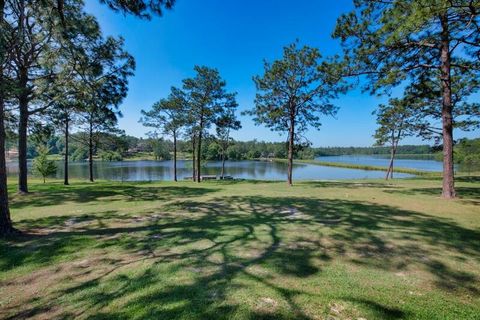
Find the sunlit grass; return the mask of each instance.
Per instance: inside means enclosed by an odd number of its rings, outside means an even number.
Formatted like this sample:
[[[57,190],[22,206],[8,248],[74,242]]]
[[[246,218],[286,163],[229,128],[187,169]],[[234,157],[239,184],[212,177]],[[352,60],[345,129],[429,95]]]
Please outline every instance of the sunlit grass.
[[[480,313],[480,180],[476,177],[462,177],[457,184],[460,199],[449,201],[439,199],[441,181],[422,179],[385,181],[299,182],[290,188],[284,182],[212,182],[197,184],[191,182],[133,183],[105,182],[90,183],[77,180],[67,187],[56,181],[45,184],[33,180],[30,195],[16,195],[12,183],[12,214],[16,227],[25,232],[22,237],[0,241],[0,317],[37,318],[150,319],[393,319],[475,319]]]

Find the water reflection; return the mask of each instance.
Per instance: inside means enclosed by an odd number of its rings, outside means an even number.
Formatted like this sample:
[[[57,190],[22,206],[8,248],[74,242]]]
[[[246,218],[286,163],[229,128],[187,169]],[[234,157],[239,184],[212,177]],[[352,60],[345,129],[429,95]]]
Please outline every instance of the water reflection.
[[[119,181],[148,181],[169,180],[173,180],[173,167],[171,161],[123,161],[119,162],[95,162],[94,167],[94,175],[96,179],[112,180]],[[244,160],[246,161],[226,161],[225,174],[233,176],[234,178],[264,180],[285,180],[287,172],[287,163]],[[328,167],[306,164],[295,164],[293,171],[294,179],[302,180],[337,179],[361,179],[382,178],[385,174],[380,171],[370,171]],[[71,178],[75,178],[88,179],[88,163],[84,162],[71,162],[69,168],[69,173]],[[221,169],[221,161],[210,161],[205,163],[202,170],[202,174],[209,175],[220,175]],[[177,166],[177,173],[180,180],[191,176],[191,161],[179,160]],[[15,162],[10,162],[6,168],[10,176],[16,176],[18,169]],[[57,178],[63,178],[63,162],[58,162]],[[398,174],[395,176],[399,178],[412,176],[405,174]]]
[[[389,165],[389,158],[384,156],[354,155],[343,155],[341,156],[324,156],[315,158],[320,161],[346,163],[363,165],[380,166],[385,167]],[[441,161],[429,160],[403,159],[395,159],[395,166],[397,167],[406,168],[429,171],[442,171],[443,164]]]

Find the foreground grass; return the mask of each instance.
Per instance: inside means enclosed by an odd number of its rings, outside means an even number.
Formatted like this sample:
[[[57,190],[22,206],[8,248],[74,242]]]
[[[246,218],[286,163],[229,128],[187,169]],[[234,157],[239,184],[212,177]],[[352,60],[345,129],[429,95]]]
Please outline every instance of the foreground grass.
[[[191,182],[169,183],[123,183],[99,182],[92,184],[77,181],[67,188],[57,182],[44,185],[37,182],[30,184],[33,194],[25,196],[13,195],[12,215],[17,227],[26,233],[21,237],[0,241],[0,318],[77,319],[423,319],[477,319],[480,312],[480,178],[459,179],[458,188],[461,198],[452,202],[439,199],[441,181],[421,179],[396,181],[302,182],[290,188],[281,182],[210,182],[197,185]]]

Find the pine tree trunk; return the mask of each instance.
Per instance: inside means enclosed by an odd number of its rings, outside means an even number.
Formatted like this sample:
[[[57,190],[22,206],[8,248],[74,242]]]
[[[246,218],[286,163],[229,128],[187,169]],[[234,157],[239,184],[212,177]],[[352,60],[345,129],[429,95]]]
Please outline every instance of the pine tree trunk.
[[[201,181],[201,147],[202,133],[202,129],[199,130],[197,146],[196,169],[197,182],[200,183]]]
[[[393,153],[393,149],[392,147],[391,154],[389,165],[386,173],[385,180],[388,180],[390,178],[391,174],[391,173],[393,170],[393,160],[394,162]]]
[[[222,161],[221,176],[221,180],[225,179],[224,178],[225,168],[225,152],[222,148]]]
[[[192,137],[192,179],[195,183],[196,179],[196,172],[195,168],[196,164],[196,138],[194,134]]]
[[[394,135],[394,131],[392,131],[391,144],[391,155],[389,165],[386,173],[385,180],[388,180],[393,170],[394,154],[395,142]]]
[[[67,115],[65,119],[65,146],[64,165],[64,185],[69,185],[69,170],[68,164],[69,144],[69,116]]]
[[[19,193],[28,193],[28,183],[27,176],[28,172],[27,165],[27,139],[28,117],[28,100],[25,96],[21,96],[19,100],[19,108],[20,112],[19,119],[20,117],[18,132],[18,162],[19,168],[18,185],[18,189]]]
[[[0,35],[0,50],[2,50],[0,57],[0,236],[6,236],[16,231],[14,230],[10,215],[8,197],[6,162],[6,154],[5,141],[6,137],[5,126],[5,108],[4,104],[5,98],[5,84],[3,80],[3,60],[5,53],[5,43],[2,35]],[[0,0],[0,33],[3,29],[4,20],[4,7],[5,3],[4,0]]]
[[[287,182],[290,187],[293,183],[292,179],[293,163],[293,159],[294,139],[295,121],[293,117],[293,115],[290,120],[289,136],[288,151],[288,177]]]
[[[4,236],[10,234],[14,231],[10,215],[8,199],[7,178],[6,164],[6,160],[5,137],[6,139],[5,127],[4,120],[5,122],[4,96],[3,69],[0,66],[0,236]],[[0,4],[0,9],[3,9],[3,4],[3,0]],[[3,10],[2,11],[1,10],[3,20]]]
[[[174,149],[173,152],[173,159],[174,177],[174,181],[177,182],[177,135],[175,131],[173,134],[173,144]]]
[[[227,148],[228,150],[229,140],[229,131],[227,131],[226,141],[224,145],[223,143],[222,154],[222,162],[221,177],[222,181],[224,179],[225,169],[225,161],[226,155],[225,155]]]
[[[442,194],[443,198],[450,199],[455,198],[454,175],[453,150],[453,110],[451,84],[451,61],[450,50],[449,23],[447,14],[445,13],[440,17],[442,28],[441,62],[442,99],[442,122],[443,144],[443,177]]]
[[[396,154],[398,143],[398,141],[397,141],[395,146],[393,150],[392,160],[391,162],[390,179],[393,179],[394,175],[393,177],[394,171],[394,162]]]
[[[90,182],[94,182],[93,169],[93,131],[92,124],[90,124],[89,135],[89,178]]]

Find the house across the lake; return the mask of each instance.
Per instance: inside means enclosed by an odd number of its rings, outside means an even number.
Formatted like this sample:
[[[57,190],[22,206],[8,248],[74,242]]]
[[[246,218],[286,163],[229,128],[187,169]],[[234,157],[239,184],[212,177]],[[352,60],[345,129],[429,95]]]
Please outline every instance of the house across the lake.
[[[11,150],[7,150],[5,154],[6,154],[6,156],[7,160],[14,159],[18,158],[18,149],[9,149]]]

